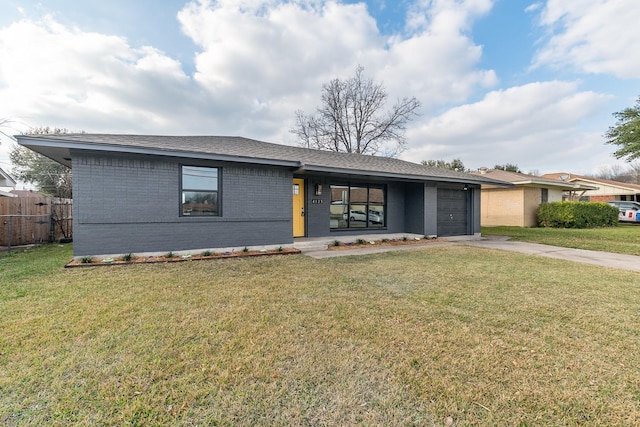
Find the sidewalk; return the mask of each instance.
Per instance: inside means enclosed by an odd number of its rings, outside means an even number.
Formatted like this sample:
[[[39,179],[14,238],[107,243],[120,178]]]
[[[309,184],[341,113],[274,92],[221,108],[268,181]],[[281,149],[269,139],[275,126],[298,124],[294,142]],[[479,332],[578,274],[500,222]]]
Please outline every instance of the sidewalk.
[[[413,250],[454,245],[463,245],[510,251],[588,264],[604,267],[640,272],[640,256],[627,255],[604,252],[559,247],[547,245],[515,241],[511,241],[502,237],[492,237],[490,238],[479,238],[459,239],[443,242],[433,242],[422,244],[415,244],[404,246],[393,246],[370,248],[361,248],[338,251],[331,251],[317,246],[307,251],[303,250],[304,254],[313,258],[319,259],[344,256],[362,255],[404,250]]]

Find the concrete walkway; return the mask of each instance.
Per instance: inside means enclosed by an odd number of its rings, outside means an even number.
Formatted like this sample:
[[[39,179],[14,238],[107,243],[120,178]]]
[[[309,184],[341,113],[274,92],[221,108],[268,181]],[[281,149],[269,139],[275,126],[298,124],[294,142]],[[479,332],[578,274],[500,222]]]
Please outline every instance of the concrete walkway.
[[[640,256],[627,255],[604,252],[559,247],[547,245],[515,241],[511,241],[504,237],[493,237],[487,238],[472,237],[461,239],[450,240],[443,242],[432,242],[418,243],[404,246],[368,247],[333,251],[325,248],[334,241],[321,240],[297,242],[294,246],[302,250],[305,255],[318,259],[345,256],[364,255],[394,251],[411,250],[454,245],[463,245],[510,251],[589,264],[599,266],[631,271],[640,272]],[[376,236],[376,241],[381,237]],[[371,239],[372,235],[367,237]]]
[[[499,239],[492,238],[465,242],[466,245],[518,252],[526,254],[535,255],[577,262],[606,267],[638,272],[640,272],[640,256],[627,255],[579,249],[566,248],[547,245]]]

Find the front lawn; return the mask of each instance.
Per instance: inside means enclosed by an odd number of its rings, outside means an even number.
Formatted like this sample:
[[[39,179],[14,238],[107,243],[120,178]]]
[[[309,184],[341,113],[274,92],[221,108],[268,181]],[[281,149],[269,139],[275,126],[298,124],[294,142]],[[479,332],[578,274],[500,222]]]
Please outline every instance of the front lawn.
[[[616,227],[610,227],[587,229],[528,228],[518,227],[482,227],[482,236],[508,236],[513,240],[523,241],[565,247],[609,252],[633,255],[640,255],[640,224],[621,224]]]
[[[71,258],[70,247],[49,246],[0,258],[0,423],[7,425],[266,425],[640,425],[640,274],[509,252],[462,246],[434,247],[421,250],[315,260],[301,255],[162,264],[63,269],[62,264]]]

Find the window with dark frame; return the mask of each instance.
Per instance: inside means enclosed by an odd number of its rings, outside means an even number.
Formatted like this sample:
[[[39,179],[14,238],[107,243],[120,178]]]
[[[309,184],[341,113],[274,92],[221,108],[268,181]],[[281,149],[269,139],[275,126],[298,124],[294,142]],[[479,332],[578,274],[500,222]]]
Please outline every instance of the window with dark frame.
[[[546,188],[542,188],[541,191],[541,203],[547,203],[548,201],[548,189]]]
[[[351,229],[366,228],[371,229],[386,227],[386,187],[382,185],[364,184],[359,184],[343,185],[335,184],[330,186],[331,199],[330,216],[330,229]]]
[[[181,167],[181,216],[219,216],[220,213],[218,196],[219,192],[219,168],[194,166],[182,166]]]

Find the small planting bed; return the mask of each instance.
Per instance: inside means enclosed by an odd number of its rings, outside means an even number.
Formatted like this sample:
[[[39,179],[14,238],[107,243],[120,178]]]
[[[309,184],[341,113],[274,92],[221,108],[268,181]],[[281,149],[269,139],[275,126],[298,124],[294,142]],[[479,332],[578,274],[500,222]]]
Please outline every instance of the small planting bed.
[[[412,245],[447,241],[445,239],[433,237],[413,238],[408,237],[404,238],[394,239],[370,240],[358,239],[356,242],[344,242],[336,241],[328,246],[328,250],[345,250],[368,247],[385,246],[393,246]]]
[[[301,251],[295,248],[281,248],[269,250],[250,250],[245,248],[244,250],[220,253],[207,251],[199,254],[175,254],[171,252],[163,255],[153,256],[139,256],[132,254],[126,254],[119,257],[111,257],[107,258],[95,257],[85,257],[73,260],[66,264],[64,268],[104,266],[158,263],[181,262],[207,260],[246,257],[250,257],[299,254]]]

